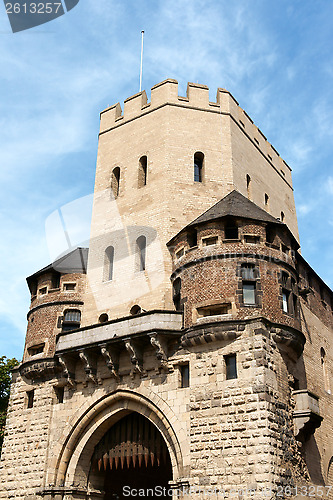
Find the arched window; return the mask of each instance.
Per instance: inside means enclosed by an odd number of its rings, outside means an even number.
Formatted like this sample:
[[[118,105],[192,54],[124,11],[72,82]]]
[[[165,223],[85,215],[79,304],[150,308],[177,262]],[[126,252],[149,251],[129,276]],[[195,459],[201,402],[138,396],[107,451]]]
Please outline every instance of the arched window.
[[[246,176],[247,190],[247,195],[248,199],[251,199],[252,198],[251,189],[251,179],[250,175],[247,174]]]
[[[326,392],[331,393],[330,388],[330,384],[329,375],[327,367],[326,353],[323,347],[322,349],[321,347],[320,352],[321,358],[321,362],[323,373],[324,384],[324,388]]]
[[[117,167],[113,169],[111,179],[111,188],[113,195],[115,199],[117,198],[119,194],[120,176],[120,169],[121,168]]]
[[[140,236],[136,241],[136,267],[138,271],[144,271],[146,268],[146,237],[144,236]]]
[[[268,212],[269,210],[269,196],[266,192],[265,194],[265,208]]]
[[[138,185],[139,189],[147,184],[147,156],[142,156],[139,161],[138,183]]]
[[[114,257],[114,248],[113,246],[109,246],[105,251],[105,255],[104,274],[104,281],[111,281],[113,278]]]
[[[196,152],[194,155],[194,182],[203,182],[203,176],[204,170],[203,172],[204,164],[204,154],[201,152]]]
[[[64,314],[62,324],[62,331],[70,331],[75,329],[80,328],[81,314],[80,310],[72,309],[68,309],[63,312],[65,313]]]
[[[282,211],[281,210],[280,218],[281,222],[284,222],[285,216],[284,212]]]

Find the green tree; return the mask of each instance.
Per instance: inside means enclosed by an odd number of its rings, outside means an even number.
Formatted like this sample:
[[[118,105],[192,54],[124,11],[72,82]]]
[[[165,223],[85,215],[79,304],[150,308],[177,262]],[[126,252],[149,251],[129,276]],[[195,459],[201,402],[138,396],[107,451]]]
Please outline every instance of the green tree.
[[[14,367],[18,365],[18,361],[15,358],[9,359],[5,356],[1,356],[0,359],[0,455],[3,442],[5,426],[7,410],[9,398],[10,391],[11,377],[11,371]]]

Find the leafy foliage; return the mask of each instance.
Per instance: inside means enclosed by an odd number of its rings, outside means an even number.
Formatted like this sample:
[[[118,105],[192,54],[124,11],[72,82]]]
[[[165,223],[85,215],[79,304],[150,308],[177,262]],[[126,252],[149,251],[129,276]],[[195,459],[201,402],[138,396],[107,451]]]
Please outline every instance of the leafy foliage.
[[[4,434],[6,418],[8,404],[10,391],[11,377],[11,371],[14,367],[18,365],[18,361],[15,358],[9,359],[5,356],[1,356],[0,359],[0,453],[1,451]]]

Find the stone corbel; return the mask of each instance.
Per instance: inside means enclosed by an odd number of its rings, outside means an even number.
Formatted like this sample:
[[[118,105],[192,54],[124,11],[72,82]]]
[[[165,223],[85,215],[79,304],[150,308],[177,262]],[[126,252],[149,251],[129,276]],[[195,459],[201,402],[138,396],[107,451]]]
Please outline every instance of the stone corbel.
[[[112,347],[105,344],[101,346],[101,353],[105,360],[105,362],[112,376],[117,380],[119,380],[119,372],[118,374],[119,366],[119,351]]]
[[[168,358],[168,348],[166,339],[162,336],[156,333],[153,333],[149,335],[151,345],[154,347],[156,356],[158,361],[159,368],[164,370],[168,370],[169,369]]]
[[[76,361],[72,356],[64,354],[60,354],[62,355],[58,355],[58,359],[61,366],[63,370],[64,375],[67,380],[67,383],[72,389],[75,385],[75,367]]]
[[[143,355],[142,351],[136,343],[131,339],[126,338],[128,339],[124,339],[125,347],[129,354],[131,362],[134,366],[133,373],[138,372],[141,376],[143,373]]]
[[[95,384],[97,384],[97,360],[96,356],[92,353],[85,349],[79,351],[79,355],[80,359],[83,363],[84,367],[84,370],[86,374],[87,381],[91,381]]]

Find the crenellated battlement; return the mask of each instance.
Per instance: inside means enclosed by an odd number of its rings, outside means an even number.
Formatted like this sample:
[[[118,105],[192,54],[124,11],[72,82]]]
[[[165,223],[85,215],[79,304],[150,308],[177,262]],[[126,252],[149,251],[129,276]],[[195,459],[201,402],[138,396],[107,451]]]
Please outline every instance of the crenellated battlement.
[[[248,114],[240,107],[238,102],[228,90],[221,88],[217,88],[216,102],[209,101],[209,88],[205,85],[189,82],[187,86],[186,97],[178,95],[178,82],[173,79],[167,79],[151,87],[151,101],[148,102],[146,91],[143,91],[127,98],[124,102],[124,109],[123,113],[119,102],[112,106],[107,108],[100,113],[100,134],[105,133],[115,128],[135,119],[150,113],[155,110],[167,105],[176,106],[215,113],[219,113],[223,115],[229,115],[238,126],[248,137],[254,145],[279,172],[282,175],[289,181],[291,168],[280,156],[276,150],[269,142],[265,136],[255,124]]]

